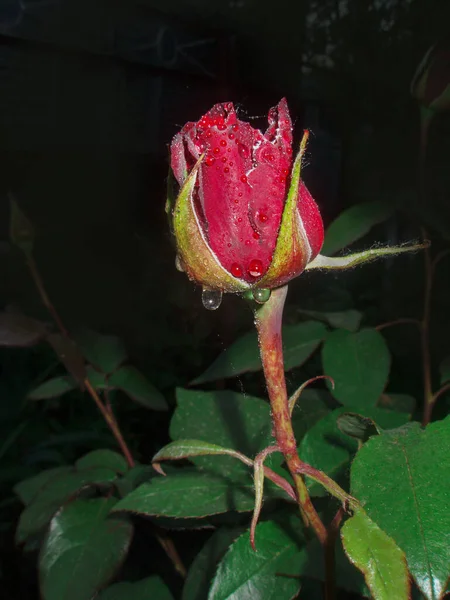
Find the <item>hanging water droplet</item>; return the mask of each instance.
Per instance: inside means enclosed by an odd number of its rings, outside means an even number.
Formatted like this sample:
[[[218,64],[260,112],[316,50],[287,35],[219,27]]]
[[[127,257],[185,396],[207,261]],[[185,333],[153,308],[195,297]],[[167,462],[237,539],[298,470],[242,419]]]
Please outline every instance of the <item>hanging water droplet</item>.
[[[202,295],[202,302],[205,309],[212,310],[217,310],[222,302],[222,290],[214,290],[207,288],[203,288]]]
[[[263,304],[268,301],[271,295],[271,290],[269,289],[254,289],[252,293],[254,299],[257,303],[262,304]]]
[[[184,272],[184,268],[181,257],[177,254],[175,260],[175,265],[177,270],[181,272]]]

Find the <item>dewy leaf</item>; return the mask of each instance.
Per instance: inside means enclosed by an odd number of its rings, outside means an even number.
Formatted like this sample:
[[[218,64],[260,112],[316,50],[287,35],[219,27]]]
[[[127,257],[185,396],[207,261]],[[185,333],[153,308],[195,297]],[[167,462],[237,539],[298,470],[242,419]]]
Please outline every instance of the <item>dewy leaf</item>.
[[[410,596],[410,581],[405,556],[392,539],[373,522],[361,508],[354,515],[347,520],[341,530],[341,536],[344,548],[351,562],[363,572],[367,584],[375,600],[408,600]]]
[[[208,591],[210,586],[210,582],[215,573],[218,561],[221,559],[230,545],[237,537],[243,533],[243,527],[237,527],[230,528],[223,527],[215,531],[196,556],[189,569],[182,594],[182,600],[207,600]]]
[[[116,369],[127,359],[127,353],[124,344],[118,337],[111,335],[104,335],[93,331],[87,328],[82,328],[73,336],[87,361],[106,374],[112,373]]]
[[[418,423],[409,424],[399,429],[383,433],[372,438],[361,448],[353,462],[351,470],[351,492],[361,503],[367,513],[397,544],[405,553],[409,569],[421,591],[428,600],[438,600],[443,596],[450,573],[450,545],[447,540],[450,529],[450,497],[448,493],[450,465],[450,416],[444,420],[433,423],[423,430]]]
[[[338,400],[346,406],[363,409],[369,406],[374,406],[382,393],[387,383],[390,369],[390,354],[386,343],[382,335],[374,329],[364,329],[356,333],[340,329],[332,332],[327,336],[322,351],[323,370],[325,374],[330,376],[334,380],[335,386],[331,393]]]
[[[195,439],[238,451],[251,458],[268,445],[269,438],[271,431],[270,408],[268,403],[261,399],[231,391],[217,391],[207,392],[180,388],[176,390],[177,404],[170,426],[170,435],[173,440]],[[208,471],[227,476],[238,474],[248,477],[248,468],[234,458],[223,456],[204,456],[191,459],[194,464]],[[270,460],[267,465],[271,465]]]
[[[116,583],[104,590],[95,600],[173,600],[173,596],[164,582],[157,576],[153,576],[132,583],[128,582],[124,582]]]
[[[121,367],[110,376],[109,382],[112,387],[120,389],[130,397],[131,399],[149,409],[162,411],[168,409],[167,403],[162,393],[153,386],[142,373],[132,366],[127,365]]]
[[[375,201],[355,205],[345,210],[331,223],[326,232],[322,252],[327,256],[335,254],[338,251],[346,248],[369,232],[373,226],[386,220],[392,215],[395,210],[395,206],[391,202]]]
[[[43,600],[91,600],[102,587],[113,577],[125,558],[131,542],[134,527],[127,519],[108,516],[116,501],[112,498],[99,498],[89,500],[77,500],[62,508],[52,520],[49,532],[40,553],[39,566],[41,592]]]
[[[21,543],[30,535],[38,533],[46,526],[57,511],[66,501],[75,495],[82,489],[91,486],[111,487],[112,483],[117,479],[117,474],[110,469],[100,468],[94,468],[81,471],[62,472],[51,478],[41,487],[34,498],[21,514],[16,533],[16,542]]]
[[[288,564],[299,563],[302,540],[292,529],[272,521],[259,524],[256,529],[258,544],[257,553],[252,549],[250,545],[248,532],[238,538],[230,548],[219,565],[209,593],[208,600],[254,600],[258,598],[266,600],[292,600],[298,593],[300,586],[300,580],[294,577],[282,575],[289,572]]]
[[[237,340],[216,359],[205,372],[195,379],[191,384],[198,384],[235,376],[247,372],[262,371],[262,367],[258,345],[256,332],[250,332]],[[309,321],[283,327],[283,347],[286,370],[302,365],[316,349],[325,337],[326,329],[322,323],[315,321]]]
[[[28,393],[27,397],[31,400],[40,400],[44,399],[55,398],[75,389],[78,387],[75,381],[70,376],[59,376],[48,380],[45,382],[39,385]]]
[[[185,468],[166,477],[161,476],[154,478],[151,482],[142,484],[122,500],[114,507],[114,511],[137,513],[142,515],[170,517],[183,519],[188,518],[199,518],[231,511],[245,512],[252,510],[254,502],[253,483],[248,476],[239,481],[233,481],[226,477],[202,472],[194,469]]]

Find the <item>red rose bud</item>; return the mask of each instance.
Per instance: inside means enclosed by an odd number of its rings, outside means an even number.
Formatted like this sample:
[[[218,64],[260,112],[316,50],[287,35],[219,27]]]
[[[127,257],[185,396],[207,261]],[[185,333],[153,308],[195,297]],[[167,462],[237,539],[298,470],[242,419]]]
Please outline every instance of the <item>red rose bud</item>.
[[[301,160],[306,146],[307,134],[305,134],[299,154],[293,163],[292,126],[286,101],[282,99],[278,105],[269,111],[269,125],[265,134],[238,118],[232,103],[217,104],[197,122],[188,122],[174,138],[171,145],[171,165],[173,173],[181,189],[173,205],[168,201],[167,209],[171,216],[178,252],[177,264],[195,281],[211,292],[205,299],[210,308],[214,308],[217,292],[237,292],[252,290],[255,299],[263,301],[269,297],[267,290],[282,285],[303,272],[306,267],[318,254],[323,242],[323,224],[318,207],[300,177]]]
[[[430,109],[435,112],[445,111],[450,109],[450,47],[448,43],[440,42],[432,47],[426,54],[419,66],[415,74],[411,84],[411,93],[424,107]]]

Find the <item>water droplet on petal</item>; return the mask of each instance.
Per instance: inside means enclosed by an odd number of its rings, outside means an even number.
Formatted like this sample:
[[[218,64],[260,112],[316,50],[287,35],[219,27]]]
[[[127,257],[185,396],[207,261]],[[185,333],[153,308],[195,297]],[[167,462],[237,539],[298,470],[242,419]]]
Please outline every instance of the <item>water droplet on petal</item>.
[[[272,290],[263,288],[264,289],[257,289],[253,290],[252,294],[254,299],[257,303],[262,304],[268,301],[271,295],[271,291]]]
[[[205,165],[208,166],[212,166],[214,163],[215,162],[215,158],[212,156],[207,156],[205,159]]]
[[[235,134],[230,132],[228,135],[229,139],[233,140],[235,138]]]
[[[224,168],[224,173],[229,173],[229,170],[231,170],[227,167]]]
[[[255,240],[259,240],[260,239],[260,235],[259,233],[255,231],[254,233],[253,231],[253,237]]]
[[[248,147],[241,143],[238,143],[238,151],[241,157],[245,159],[249,157],[250,153]]]
[[[243,271],[240,265],[236,263],[232,263],[230,271],[233,276],[238,278],[242,277],[243,273]]]
[[[215,147],[213,150],[213,153],[216,154],[216,155],[220,153],[220,149],[219,147]]]
[[[266,223],[268,219],[268,216],[264,213],[263,212],[259,212],[258,215],[258,220],[262,223]]]
[[[223,140],[219,140],[221,141],[219,142],[222,147],[225,147],[227,144],[226,140],[222,139]]]
[[[251,245],[251,241],[250,240],[246,240],[245,243],[246,246],[250,246]]]
[[[245,174],[240,177],[241,182],[246,183],[247,183],[247,177]]]
[[[222,302],[222,290],[214,290],[207,288],[203,288],[202,293],[202,303],[204,307],[209,310],[217,310]]]
[[[251,260],[248,267],[248,271],[249,275],[256,278],[261,276],[263,272],[263,266],[261,261],[257,259],[252,259],[254,260]]]

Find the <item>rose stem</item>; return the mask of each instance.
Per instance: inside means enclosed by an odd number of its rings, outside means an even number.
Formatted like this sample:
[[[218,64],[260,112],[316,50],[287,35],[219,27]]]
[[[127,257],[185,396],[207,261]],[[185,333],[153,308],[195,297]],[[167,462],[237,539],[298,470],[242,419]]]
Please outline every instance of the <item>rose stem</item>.
[[[285,378],[281,333],[283,309],[287,292],[287,286],[273,290],[270,299],[264,304],[255,309],[255,323],[258,334],[259,345],[263,368],[272,411],[272,415],[275,437],[294,481],[300,512],[305,524],[311,526],[322,544],[326,542],[327,534],[326,529],[315,509],[309,496],[303,477],[297,472],[301,470],[303,464],[297,453],[297,447],[290,416]]]

